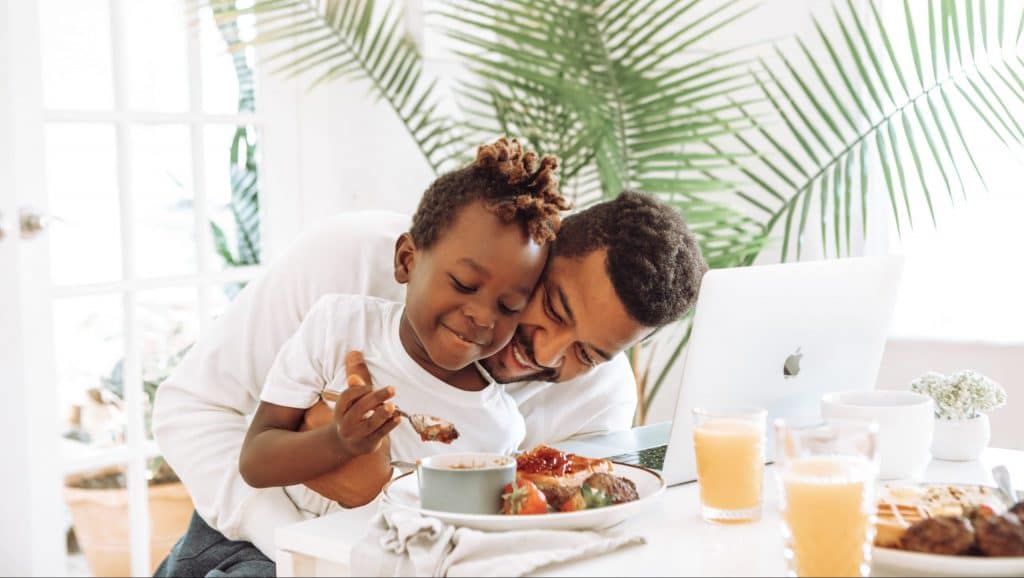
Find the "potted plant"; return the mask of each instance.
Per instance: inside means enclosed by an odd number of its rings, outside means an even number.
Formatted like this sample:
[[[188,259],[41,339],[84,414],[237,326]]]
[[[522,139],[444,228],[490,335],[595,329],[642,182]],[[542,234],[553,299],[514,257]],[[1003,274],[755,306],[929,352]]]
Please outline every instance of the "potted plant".
[[[990,423],[987,413],[1005,405],[1007,395],[1000,385],[987,377],[971,370],[964,370],[948,376],[934,372],[929,372],[911,382],[911,390],[932,397],[935,402],[936,420],[932,448],[933,457],[940,459],[958,461],[968,461],[977,459],[988,445],[990,438]]]
[[[95,576],[126,576],[132,574],[130,552],[131,530],[126,470],[123,464],[92,471],[75,473],[65,478],[64,499],[69,509],[76,542],[84,555],[91,574]],[[190,495],[173,471],[161,457],[149,459],[147,471],[151,571],[155,569],[188,527],[193,508]],[[102,378],[99,386],[88,391],[84,403],[75,413],[78,423],[74,423],[73,433],[65,436],[83,442],[93,442],[100,446],[124,443],[122,362],[118,362],[107,377]],[[156,389],[188,349],[171,356],[158,376],[144,381],[144,391],[146,395],[145,422],[148,431]]]
[[[123,466],[116,466],[97,471],[71,475],[65,479],[65,501],[70,511],[76,541],[84,555],[91,574],[95,576],[131,576],[129,499],[126,484],[125,470]],[[193,509],[192,501],[187,491],[174,473],[160,457],[150,461],[148,501],[150,528],[150,553],[151,571],[155,569],[188,527]]]

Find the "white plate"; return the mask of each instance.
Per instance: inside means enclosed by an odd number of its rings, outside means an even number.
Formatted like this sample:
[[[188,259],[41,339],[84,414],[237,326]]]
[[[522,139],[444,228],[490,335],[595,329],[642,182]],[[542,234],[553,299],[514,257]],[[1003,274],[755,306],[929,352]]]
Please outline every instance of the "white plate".
[[[926,576],[995,576],[999,577],[1012,576],[1019,577],[1024,575],[1024,557],[990,557],[937,555],[880,547],[873,547],[873,573],[885,575],[887,570],[895,570],[903,575]],[[972,488],[985,487],[995,494],[998,490],[993,487],[970,484],[925,483],[921,486],[966,486]],[[1024,492],[1018,492],[1018,499],[1024,499]],[[902,485],[894,482],[896,486]]]
[[[480,515],[424,510],[419,501],[417,478],[413,472],[400,476],[388,483],[383,492],[384,501],[395,506],[420,513],[425,516],[435,517],[449,524],[487,531],[507,531],[531,529],[568,530],[595,530],[614,526],[652,505],[665,489],[665,482],[657,472],[636,466],[614,462],[613,474],[631,479],[636,485],[639,500],[595,509],[564,513],[556,512],[540,515]]]
[[[905,551],[887,548],[875,547],[873,551],[873,564],[874,574],[884,573],[886,569],[894,569],[910,575],[927,576],[1024,576],[1024,557],[984,557],[939,555]]]

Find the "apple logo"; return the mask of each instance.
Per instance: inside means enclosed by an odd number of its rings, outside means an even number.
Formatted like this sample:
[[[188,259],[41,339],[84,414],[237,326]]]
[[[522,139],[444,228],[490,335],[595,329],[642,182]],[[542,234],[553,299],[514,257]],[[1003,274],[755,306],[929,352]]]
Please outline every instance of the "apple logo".
[[[797,350],[786,358],[783,369],[784,377],[788,379],[797,376],[800,371],[800,361],[803,355],[798,346]]]

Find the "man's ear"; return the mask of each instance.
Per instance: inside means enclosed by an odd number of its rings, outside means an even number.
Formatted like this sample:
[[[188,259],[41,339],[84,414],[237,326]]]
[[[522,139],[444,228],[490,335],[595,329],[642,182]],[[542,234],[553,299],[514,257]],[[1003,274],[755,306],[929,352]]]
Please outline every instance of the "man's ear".
[[[396,242],[394,257],[394,275],[396,282],[403,284],[408,283],[410,275],[415,265],[417,249],[412,239],[410,234],[407,232],[400,235]]]

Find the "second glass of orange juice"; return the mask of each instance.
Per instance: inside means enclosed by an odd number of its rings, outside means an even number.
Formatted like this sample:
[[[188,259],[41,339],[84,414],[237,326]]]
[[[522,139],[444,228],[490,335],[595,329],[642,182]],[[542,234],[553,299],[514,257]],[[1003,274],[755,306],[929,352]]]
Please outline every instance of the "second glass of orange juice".
[[[877,424],[835,420],[813,426],[795,427],[780,419],[776,424],[776,469],[778,473],[780,492],[780,505],[784,526],[787,559],[792,576],[869,576],[871,547],[874,530],[874,485],[877,473]]]
[[[703,519],[716,523],[743,523],[760,519],[763,495],[765,426],[766,412],[762,408],[736,411],[713,411],[697,407],[693,410],[694,422],[693,435]]]

